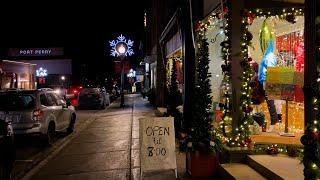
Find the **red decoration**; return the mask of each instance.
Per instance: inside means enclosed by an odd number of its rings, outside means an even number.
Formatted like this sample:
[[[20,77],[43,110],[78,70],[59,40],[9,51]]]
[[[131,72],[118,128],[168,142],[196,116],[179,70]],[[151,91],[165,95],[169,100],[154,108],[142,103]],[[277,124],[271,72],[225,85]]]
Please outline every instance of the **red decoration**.
[[[253,22],[256,16],[256,14],[252,13],[248,13],[248,17],[247,15],[248,19],[248,22],[250,26]]]
[[[296,51],[296,59],[295,70],[299,72],[303,72],[304,70],[304,42],[302,41],[300,41],[297,45],[295,49]]]
[[[175,61],[176,65],[175,63],[176,67],[176,70],[177,80],[179,84],[183,84],[183,73],[182,66],[182,62],[181,60],[177,60]]]
[[[296,85],[294,87],[294,94],[295,100],[294,98],[295,102],[304,102],[304,95],[303,88]]]
[[[256,16],[256,14],[246,10],[243,11],[243,16],[246,17],[247,17],[247,22],[250,26],[252,24]]]
[[[267,149],[267,153],[271,155],[275,155],[279,153],[279,150],[277,146],[272,145],[272,146]]]
[[[195,27],[195,31],[200,31],[200,29],[202,22],[200,21],[196,23]]]

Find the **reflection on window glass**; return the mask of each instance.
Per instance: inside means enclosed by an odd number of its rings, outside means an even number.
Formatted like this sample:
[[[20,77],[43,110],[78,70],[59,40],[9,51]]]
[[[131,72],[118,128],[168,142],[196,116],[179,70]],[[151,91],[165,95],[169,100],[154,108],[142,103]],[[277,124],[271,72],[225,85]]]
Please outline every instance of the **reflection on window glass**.
[[[41,94],[40,97],[40,101],[41,105],[47,106],[48,104],[45,94]]]
[[[23,110],[33,108],[35,105],[34,97],[32,95],[26,94],[22,94],[6,92],[0,94],[0,110]]]
[[[48,106],[52,106],[56,105],[55,100],[52,94],[48,93],[47,95],[46,93],[47,97]]]

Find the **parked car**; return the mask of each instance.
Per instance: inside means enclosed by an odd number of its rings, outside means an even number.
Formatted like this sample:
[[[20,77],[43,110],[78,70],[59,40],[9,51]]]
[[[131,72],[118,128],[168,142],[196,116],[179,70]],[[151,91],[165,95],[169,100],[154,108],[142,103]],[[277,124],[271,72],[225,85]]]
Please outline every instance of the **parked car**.
[[[111,103],[110,102],[110,100],[108,101],[106,98],[106,94],[99,88],[85,88],[80,92],[78,100],[78,107],[81,108],[92,108],[101,109],[105,109],[107,103]]]
[[[70,98],[77,98],[79,94],[83,88],[83,86],[77,85],[73,85],[75,86],[70,86],[70,87],[67,91],[67,97],[69,94]]]
[[[38,135],[48,144],[52,144],[54,136],[57,131],[66,131],[70,133],[73,132],[76,119],[76,113],[73,106],[70,105],[70,103],[65,101],[62,96],[58,94],[52,89],[48,89],[30,90],[10,90],[0,91],[0,119],[10,119],[12,122],[12,126],[15,134],[24,135]]]
[[[9,120],[4,119],[0,119],[0,180],[10,180],[11,178],[12,171],[16,155],[15,151],[14,140],[13,129]]]

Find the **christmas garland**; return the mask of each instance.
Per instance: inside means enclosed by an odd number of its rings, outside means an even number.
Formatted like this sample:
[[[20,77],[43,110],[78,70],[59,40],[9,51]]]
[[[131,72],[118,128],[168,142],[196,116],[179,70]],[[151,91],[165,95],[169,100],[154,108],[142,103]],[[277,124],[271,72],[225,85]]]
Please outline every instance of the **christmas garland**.
[[[304,172],[306,179],[320,179],[320,132],[319,134],[320,126],[320,121],[319,123],[320,117],[320,15],[316,19],[316,25],[317,39],[316,37],[317,46],[315,50],[316,54],[316,58],[315,58],[317,66],[317,81],[312,85],[313,103],[315,115],[313,122],[307,121],[305,133],[301,138],[301,142],[304,146],[304,153],[303,162],[305,167]]]
[[[223,88],[224,100],[222,104],[219,106],[223,108],[223,117],[221,122],[220,123],[220,127],[222,130],[224,138],[228,136],[228,131],[230,131],[232,122],[231,109],[231,93],[230,89],[231,77],[232,73],[231,72],[232,67],[231,66],[231,35],[231,28],[230,24],[231,14],[228,12],[232,9],[231,8],[230,4],[226,4],[225,11],[224,9],[225,14],[225,18],[224,31],[225,37],[224,41],[220,43],[221,49],[222,59],[224,60],[224,64],[221,65],[222,71],[224,75],[223,84]],[[227,142],[230,142],[230,139],[227,139]]]
[[[241,31],[243,34],[241,41],[241,53],[243,58],[240,63],[242,70],[242,74],[240,78],[242,83],[240,100],[241,104],[239,123],[238,127],[236,130],[236,134],[232,141],[232,145],[243,147],[247,147],[251,143],[250,135],[249,126],[253,121],[252,116],[252,112],[253,108],[251,106],[252,102],[251,98],[252,90],[250,83],[249,83],[253,76],[253,71],[250,65],[252,58],[248,54],[248,48],[251,44],[251,40],[253,39],[253,35],[249,32],[248,27],[252,24],[254,19],[259,17],[266,18],[272,17],[285,20],[291,23],[296,23],[296,16],[303,15],[302,9],[290,8],[292,9],[285,9],[279,10],[281,9],[263,10],[258,9],[254,12],[252,11],[244,10],[242,14],[243,16],[241,28]]]
[[[231,112],[231,100],[230,102],[231,94],[230,90],[231,72],[231,38],[230,40],[231,33],[231,29],[229,21],[230,17],[230,13],[228,13],[230,9],[230,4],[224,4],[223,12],[219,13],[214,13],[204,20],[197,23],[195,27],[195,31],[197,32],[198,37],[204,37],[206,34],[208,29],[213,27],[217,24],[218,20],[223,21],[223,33],[225,37],[224,41],[220,43],[223,62],[225,63],[221,66],[224,77],[223,80],[224,83],[223,88],[224,95],[223,99],[223,103],[218,104],[223,108],[223,117],[220,123],[220,127],[215,129],[214,133],[218,137],[224,142],[229,141],[226,137],[227,135],[227,126],[231,126],[232,121]]]
[[[239,133],[240,134],[238,139],[242,140],[247,137],[249,133],[246,127],[246,123],[250,121],[250,113],[252,109],[250,106],[250,100],[248,95],[250,94],[250,87],[246,85],[247,80],[251,78],[251,70],[248,65],[252,59],[247,56],[247,48],[250,44],[250,39],[252,39],[251,32],[247,31],[248,25],[250,25],[257,16],[257,18],[261,17],[265,18],[272,17],[285,20],[291,23],[296,23],[296,16],[304,16],[302,9],[291,8],[291,9],[274,10],[266,11],[261,10],[257,9],[255,14],[251,11],[244,11],[244,17],[242,27],[242,31],[244,32],[242,48],[243,60],[241,61],[241,65],[244,69],[242,77],[241,76],[243,88],[242,89],[241,99],[243,103],[242,106],[242,110],[244,117],[241,122]],[[306,124],[306,128],[305,133],[301,138],[301,142],[304,146],[303,156],[303,160],[305,168],[304,172],[306,179],[320,179],[320,137],[319,133],[320,125],[319,121],[320,119],[320,49],[318,46],[316,50],[317,54],[316,60],[317,62],[317,68],[318,78],[316,83],[312,85],[313,94],[314,110],[316,114],[316,118],[313,122]],[[272,145],[266,149],[260,148],[258,149],[269,152],[271,154],[275,154],[279,152],[279,147]],[[316,32],[320,31],[320,22],[318,23]],[[283,151],[288,151],[288,150],[282,147]],[[317,35],[320,36],[320,32]],[[320,37],[316,38],[319,40]]]
[[[298,145],[291,145],[273,144],[270,145],[266,144],[256,144],[254,147],[253,152],[254,150],[254,154],[267,154],[272,155],[283,154],[287,155],[291,157],[297,157],[301,158],[303,155],[303,147],[302,147]]]

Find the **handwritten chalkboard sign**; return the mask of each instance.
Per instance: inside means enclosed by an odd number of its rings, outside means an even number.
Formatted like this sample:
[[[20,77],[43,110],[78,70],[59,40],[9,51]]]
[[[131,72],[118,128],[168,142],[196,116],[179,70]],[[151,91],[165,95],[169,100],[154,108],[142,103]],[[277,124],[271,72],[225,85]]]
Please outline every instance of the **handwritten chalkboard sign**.
[[[141,175],[145,172],[155,171],[168,170],[176,169],[175,143],[174,118],[172,117],[159,117],[157,118],[149,118],[151,119],[141,118],[140,121],[140,148],[141,170]]]

